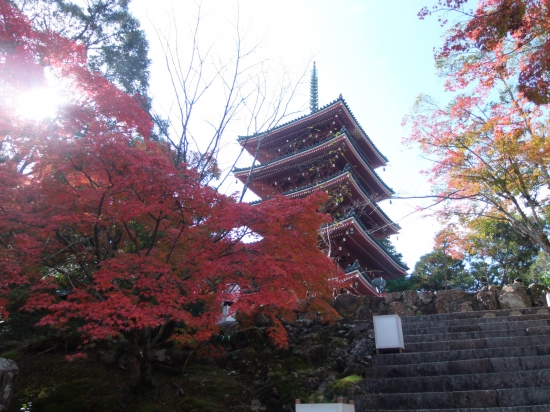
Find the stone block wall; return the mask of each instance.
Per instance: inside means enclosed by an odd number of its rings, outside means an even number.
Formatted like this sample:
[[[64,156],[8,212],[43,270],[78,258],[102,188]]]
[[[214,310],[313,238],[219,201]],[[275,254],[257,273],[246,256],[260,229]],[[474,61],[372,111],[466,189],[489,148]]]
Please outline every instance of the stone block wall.
[[[533,284],[527,287],[522,284],[511,284],[503,287],[495,286],[484,287],[478,293],[472,293],[456,290],[452,290],[432,292],[423,292],[409,291],[388,293],[383,297],[356,296],[348,294],[338,296],[334,303],[334,307],[342,317],[357,320],[371,320],[374,315],[396,314],[402,317],[409,316],[473,311],[507,309],[517,309],[531,307],[547,306],[546,299],[547,287],[539,284]]]

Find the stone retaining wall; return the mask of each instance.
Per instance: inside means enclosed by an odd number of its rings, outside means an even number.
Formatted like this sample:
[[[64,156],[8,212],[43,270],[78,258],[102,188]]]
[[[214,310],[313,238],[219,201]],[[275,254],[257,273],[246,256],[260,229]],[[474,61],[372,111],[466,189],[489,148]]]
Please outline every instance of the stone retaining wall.
[[[372,320],[373,315],[397,314],[402,317],[409,316],[473,311],[507,309],[517,309],[531,307],[547,306],[546,299],[547,287],[539,284],[533,284],[528,287],[521,284],[511,284],[503,287],[495,286],[485,287],[476,293],[472,293],[456,290],[452,290],[432,292],[421,292],[409,291],[388,293],[383,297],[356,296],[348,294],[338,296],[334,304],[335,308],[342,317],[358,320]]]

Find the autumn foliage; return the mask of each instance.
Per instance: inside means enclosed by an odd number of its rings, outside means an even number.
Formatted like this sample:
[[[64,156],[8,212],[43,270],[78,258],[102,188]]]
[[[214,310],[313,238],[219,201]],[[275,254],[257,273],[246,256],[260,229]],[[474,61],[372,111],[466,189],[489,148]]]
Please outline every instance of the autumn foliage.
[[[77,327],[88,339],[123,338],[130,343],[137,358],[146,359],[153,346],[170,338],[189,345],[208,340],[217,331],[223,303],[234,302],[231,310],[249,314],[263,309],[272,319],[271,335],[277,345],[284,345],[286,336],[276,314],[299,308],[310,297],[315,297],[316,310],[331,315],[326,299],[331,295],[328,280],[338,274],[335,265],[316,248],[318,226],[328,219],[317,212],[326,195],[319,193],[302,200],[292,200],[281,197],[256,206],[240,203],[201,184],[195,171],[185,166],[175,168],[166,145],[148,140],[151,122],[132,97],[121,92],[98,74],[88,70],[82,47],[53,33],[32,31],[28,22],[17,10],[0,0],[0,112],[0,149],[5,161],[0,166],[0,287],[2,317],[8,317],[6,308],[11,288],[23,285],[32,291],[24,309],[46,313],[39,324],[62,328]],[[56,118],[39,121],[28,120],[18,115],[13,103],[17,94],[46,83],[46,71],[61,79],[70,94]]]
[[[545,0],[479,0],[474,10],[469,10],[468,0],[440,0],[431,8],[426,7],[418,14],[423,18],[434,13],[439,13],[441,22],[446,25],[450,19],[454,21],[447,34],[443,47],[436,52],[436,59],[440,60],[459,55],[464,59],[453,75],[463,86],[476,78],[487,85],[493,85],[500,74],[508,77],[511,71],[517,78],[517,89],[529,100],[537,104],[545,104],[550,102],[550,3]]]
[[[442,48],[436,52],[436,62],[446,80],[446,89],[453,95],[449,104],[442,104],[427,96],[420,96],[411,115],[405,121],[411,130],[406,142],[418,144],[434,162],[429,173],[437,199],[444,207],[438,212],[444,221],[475,232],[478,219],[506,223],[517,233],[548,254],[550,250],[547,230],[550,213],[549,183],[550,143],[548,136],[549,107],[545,96],[549,90],[545,84],[550,67],[545,63],[548,31],[547,1],[486,0],[479,2],[474,14],[448,14],[460,19],[450,29]],[[465,1],[439,1],[434,9],[459,10]]]

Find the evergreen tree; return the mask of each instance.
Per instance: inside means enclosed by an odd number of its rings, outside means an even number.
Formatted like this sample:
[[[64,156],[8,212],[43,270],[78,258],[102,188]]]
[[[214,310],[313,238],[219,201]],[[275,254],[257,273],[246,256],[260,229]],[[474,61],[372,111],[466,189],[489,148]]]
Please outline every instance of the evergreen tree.
[[[445,253],[444,249],[440,248],[436,248],[431,252],[422,256],[416,264],[413,273],[406,277],[402,277],[388,280],[386,288],[386,292],[396,292],[408,290],[423,291],[433,291],[451,289],[465,290],[469,291],[478,289],[478,282],[472,277],[466,269],[463,261],[452,257]]]
[[[488,271],[493,273],[488,281],[489,284],[496,283],[502,285],[512,283],[513,279],[519,277],[525,280],[529,277],[530,268],[536,260],[540,249],[528,238],[519,234],[506,222],[483,219],[478,219],[470,225],[476,231],[468,240],[469,257],[467,259],[471,265],[480,262],[484,262],[492,268]]]
[[[127,93],[140,96],[139,103],[147,110],[150,106],[150,100],[148,96],[150,60],[148,58],[149,45],[144,32],[140,28],[139,21],[132,16],[129,10],[129,4],[131,0],[87,0],[83,2],[73,2],[65,0],[14,0],[12,1],[31,21],[35,30],[46,31],[50,30],[77,42],[85,45],[90,69],[101,72],[108,80]]]
[[[387,282],[385,291],[388,293],[395,292],[400,292],[408,290],[416,290],[415,285],[412,280],[410,275],[405,277],[398,277],[390,279]]]
[[[395,247],[389,238],[381,238],[383,239],[378,239],[378,241],[389,254],[401,265],[406,267],[407,266],[405,262],[403,260],[403,255],[397,251]]]
[[[433,290],[433,291],[450,289],[467,290],[471,290],[475,289],[475,281],[469,275],[465,269],[463,261],[452,257],[445,253],[444,249],[438,248],[433,251],[422,256],[415,266],[411,279],[415,290]]]
[[[527,282],[541,283],[543,284],[550,285],[550,257],[545,253],[541,251],[538,255],[535,261],[529,269],[529,273],[526,277]]]

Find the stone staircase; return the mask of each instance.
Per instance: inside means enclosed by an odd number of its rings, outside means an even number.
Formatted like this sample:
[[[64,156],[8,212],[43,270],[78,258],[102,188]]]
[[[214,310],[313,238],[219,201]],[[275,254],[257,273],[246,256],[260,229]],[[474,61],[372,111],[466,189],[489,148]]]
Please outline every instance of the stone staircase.
[[[468,312],[402,318],[405,347],[405,353],[380,354],[373,357],[373,366],[370,376],[361,383],[363,394],[354,398],[357,412],[379,411],[450,412],[550,412],[550,307],[524,309]]]

